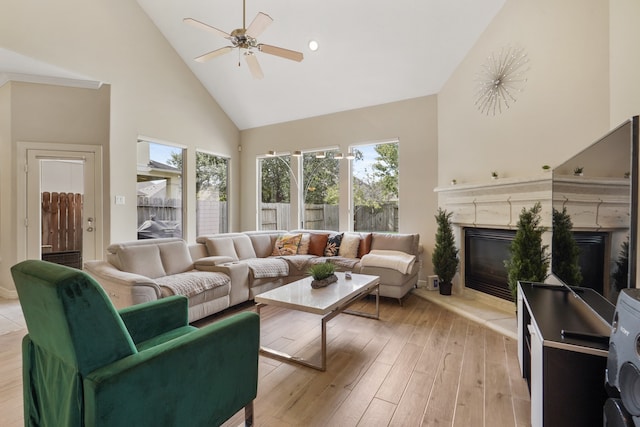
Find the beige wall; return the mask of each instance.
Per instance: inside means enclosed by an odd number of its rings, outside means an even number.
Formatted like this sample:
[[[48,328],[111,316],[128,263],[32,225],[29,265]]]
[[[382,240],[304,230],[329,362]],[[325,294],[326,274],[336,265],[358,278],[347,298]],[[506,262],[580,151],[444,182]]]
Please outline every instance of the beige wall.
[[[422,274],[431,274],[430,257],[435,231],[435,221],[433,217],[437,209],[436,198],[432,190],[436,186],[437,170],[437,102],[435,96],[430,96],[279,124],[241,131],[243,169],[241,201],[242,210],[241,229],[246,230],[256,229],[257,214],[256,173],[257,157],[270,150],[289,151],[338,146],[341,152],[346,152],[351,144],[380,141],[398,137],[400,142],[399,161],[400,166],[399,177],[400,213],[399,232],[419,232],[425,251],[424,257],[429,259]],[[341,216],[341,230],[347,230],[348,214]],[[341,199],[348,197],[346,186],[341,185]],[[346,182],[346,178],[342,178],[341,183]]]
[[[135,239],[137,226],[136,205],[136,140],[142,135],[187,147],[186,174],[193,174],[195,167],[195,149],[201,149],[231,158],[230,215],[232,227],[239,227],[239,197],[240,165],[238,157],[239,131],[204,88],[135,2],[130,0],[62,0],[54,2],[8,0],[3,3],[3,11],[0,15],[0,39],[4,48],[110,85],[109,150],[105,151],[105,209],[112,225],[104,243]],[[188,198],[185,237],[190,241],[195,241],[195,199]],[[40,133],[37,122],[26,123],[33,142],[72,142],[53,138],[55,133]],[[3,206],[0,241],[4,242],[15,221],[8,222]],[[8,281],[6,275],[0,275],[0,296],[13,292],[13,283]],[[187,179],[186,194],[195,194],[195,179]],[[114,205],[115,195],[125,195],[126,205]],[[3,257],[0,270],[5,271],[13,260]],[[24,135],[27,129],[14,130],[16,137]],[[59,126],[73,126],[78,123],[71,120]],[[7,168],[3,167],[0,174],[7,175]],[[4,84],[2,92],[11,92]],[[10,95],[0,94],[2,101]]]
[[[21,169],[25,163],[23,159],[18,159],[17,143],[42,142],[93,145],[100,145],[106,153],[109,139],[109,85],[104,85],[98,89],[88,89],[29,83],[9,82],[2,87],[8,95],[8,105],[3,115],[8,117],[8,135],[0,140],[0,148],[4,154],[2,158],[2,169],[7,172],[3,177],[0,189],[2,196],[2,212],[0,248],[1,259],[0,266],[0,295],[12,293],[14,289],[9,270],[10,266],[21,260],[22,255],[17,248],[25,246],[18,241],[23,241],[26,235],[22,220],[17,215],[17,207],[22,199],[18,196],[27,190],[18,186],[18,174],[23,173]],[[109,219],[109,212],[104,212],[104,224],[108,235]]]
[[[632,116],[640,114],[640,2],[636,0],[610,0],[610,15],[611,19],[610,32],[610,71],[611,77],[610,81],[611,99],[611,126],[613,127]]]
[[[541,173],[541,165],[548,164],[553,167],[561,163],[608,131],[609,126],[609,71],[608,64],[609,34],[608,3],[600,0],[540,0],[536,1],[508,0],[505,5],[438,95],[439,169],[439,183],[442,187],[455,178],[460,183],[489,181],[491,171],[496,170],[503,177],[534,176]],[[528,80],[516,103],[501,114],[483,116],[474,105],[475,79],[486,59],[492,52],[498,52],[505,44],[524,48],[530,60]]]

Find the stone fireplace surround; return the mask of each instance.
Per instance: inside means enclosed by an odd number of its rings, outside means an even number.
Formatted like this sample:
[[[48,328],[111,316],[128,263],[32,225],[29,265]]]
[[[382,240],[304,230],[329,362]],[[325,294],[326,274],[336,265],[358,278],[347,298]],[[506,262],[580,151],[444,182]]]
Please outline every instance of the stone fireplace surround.
[[[626,238],[628,233],[630,194],[629,180],[622,178],[595,178],[579,176],[553,176],[552,172],[545,172],[540,176],[524,178],[499,178],[489,182],[473,184],[459,184],[433,189],[438,194],[439,206],[452,213],[452,224],[460,259],[460,269],[454,280],[453,293],[460,295],[465,292],[464,227],[471,227],[497,229],[516,229],[519,216],[523,208],[529,209],[538,201],[541,205],[541,225],[548,229],[543,236],[543,243],[551,248],[552,206],[559,208],[565,207],[571,216],[575,231],[593,231],[608,232],[607,258],[609,263],[605,267],[605,271],[610,271],[618,254],[620,245]],[[482,298],[501,300],[485,294]],[[548,282],[555,283],[554,277],[550,276]]]

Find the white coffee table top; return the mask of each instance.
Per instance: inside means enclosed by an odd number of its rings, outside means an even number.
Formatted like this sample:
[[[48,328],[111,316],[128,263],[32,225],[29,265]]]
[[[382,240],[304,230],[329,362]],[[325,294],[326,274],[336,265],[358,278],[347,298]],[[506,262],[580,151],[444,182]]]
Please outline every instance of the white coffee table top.
[[[329,313],[365,290],[373,290],[379,281],[379,276],[356,274],[352,274],[352,279],[345,279],[344,273],[337,272],[338,281],[322,288],[316,289],[311,288],[312,277],[308,277],[260,294],[255,296],[254,302],[283,307],[323,315]]]

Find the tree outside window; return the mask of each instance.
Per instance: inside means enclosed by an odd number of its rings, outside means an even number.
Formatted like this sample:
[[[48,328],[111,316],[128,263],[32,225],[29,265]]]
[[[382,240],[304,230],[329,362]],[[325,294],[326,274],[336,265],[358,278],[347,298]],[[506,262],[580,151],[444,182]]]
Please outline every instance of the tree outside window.
[[[399,172],[399,142],[393,142],[363,145],[353,149],[355,156],[352,166],[352,198],[354,210],[354,231],[398,232],[399,192],[398,180]]]
[[[309,152],[303,154],[303,181],[302,185],[303,191],[302,198],[304,202],[303,228],[310,229],[339,230],[339,160],[334,158],[337,150],[324,152],[324,157],[318,157],[319,152]]]
[[[228,177],[229,159],[211,154],[197,151],[196,154],[196,227],[197,235],[211,234],[228,232]]]

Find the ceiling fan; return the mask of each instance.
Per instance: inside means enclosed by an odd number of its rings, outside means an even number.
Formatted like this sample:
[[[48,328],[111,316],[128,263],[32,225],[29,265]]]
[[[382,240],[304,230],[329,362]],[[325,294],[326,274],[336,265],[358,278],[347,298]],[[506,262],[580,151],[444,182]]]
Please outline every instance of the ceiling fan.
[[[244,56],[250,71],[254,78],[261,79],[264,75],[253,50],[255,49],[264,53],[273,55],[299,62],[303,60],[303,53],[275,46],[265,44],[257,42],[257,37],[274,21],[271,17],[263,12],[259,12],[250,25],[246,28],[246,11],[245,0],[243,0],[243,23],[242,28],[236,29],[229,33],[216,28],[192,18],[183,18],[184,22],[197,28],[203,29],[223,37],[231,42],[231,46],[226,46],[201,55],[194,59],[198,62],[205,62],[211,59],[229,52],[235,48],[244,49]]]

